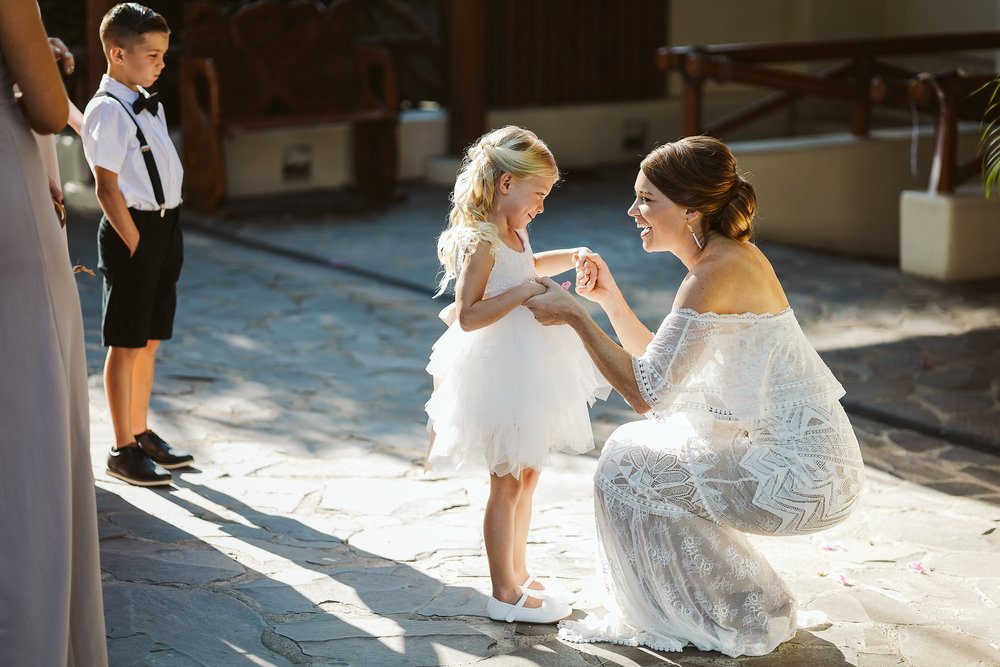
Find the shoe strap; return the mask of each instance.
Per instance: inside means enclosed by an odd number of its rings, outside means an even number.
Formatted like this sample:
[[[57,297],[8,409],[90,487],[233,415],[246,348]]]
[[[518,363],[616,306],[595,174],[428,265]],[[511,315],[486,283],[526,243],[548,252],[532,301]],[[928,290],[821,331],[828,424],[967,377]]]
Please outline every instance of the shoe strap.
[[[531,584],[538,581],[535,576],[529,575],[528,577],[521,586],[525,590],[529,589]]]
[[[528,592],[525,591],[517,602],[512,606],[505,619],[507,623],[513,622],[517,614],[517,611],[523,607],[529,596]]]

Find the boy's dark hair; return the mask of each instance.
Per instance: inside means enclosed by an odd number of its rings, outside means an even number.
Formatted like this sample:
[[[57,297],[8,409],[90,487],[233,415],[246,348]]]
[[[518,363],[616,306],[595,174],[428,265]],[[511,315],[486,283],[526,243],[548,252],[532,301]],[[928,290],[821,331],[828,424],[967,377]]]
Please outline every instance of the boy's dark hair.
[[[137,3],[130,2],[115,5],[104,16],[100,25],[99,34],[105,51],[114,46],[130,49],[144,39],[143,34],[150,32],[171,33],[166,20],[159,14],[149,8]]]

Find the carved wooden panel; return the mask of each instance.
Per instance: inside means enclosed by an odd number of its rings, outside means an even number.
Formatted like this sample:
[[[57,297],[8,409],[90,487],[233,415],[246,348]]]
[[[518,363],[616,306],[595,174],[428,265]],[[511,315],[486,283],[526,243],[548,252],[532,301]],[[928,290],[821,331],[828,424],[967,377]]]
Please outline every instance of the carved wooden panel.
[[[328,6],[308,0],[285,3],[263,0],[243,6],[228,16],[218,7],[208,3],[191,3],[186,8],[186,54],[211,58],[216,62],[219,79],[222,114],[227,119],[254,118],[262,116],[290,116],[359,111],[380,102],[365,93],[370,83],[361,76],[356,43],[358,24],[358,0],[338,0]]]

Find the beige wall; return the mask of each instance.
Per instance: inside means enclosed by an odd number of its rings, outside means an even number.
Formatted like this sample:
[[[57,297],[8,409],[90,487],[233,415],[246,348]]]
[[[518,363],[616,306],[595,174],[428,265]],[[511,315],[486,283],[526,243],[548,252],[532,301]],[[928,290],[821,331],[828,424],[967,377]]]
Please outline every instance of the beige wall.
[[[865,36],[878,36],[978,30],[1000,28],[1000,3],[996,0],[753,0],[672,0],[670,20],[670,43],[677,45],[741,42],[808,40]]]
[[[744,42],[803,41],[870,36],[871,37],[942,32],[957,32],[996,29],[1000,28],[1000,0],[672,0],[669,21],[669,43],[674,46]],[[941,68],[948,69],[969,64],[960,60],[945,57]],[[934,68],[934,59],[925,58],[913,64],[917,68]],[[671,91],[679,91],[682,86],[676,74],[671,76]],[[707,90],[731,90],[737,86],[709,84]],[[996,67],[1000,71],[1000,54],[996,54]]]
[[[956,32],[974,30],[985,30],[1000,27],[1000,3],[995,0],[889,0],[884,2],[884,23],[886,34],[912,34],[926,32]]]
[[[909,129],[876,131],[870,139],[859,139],[844,133],[819,137],[741,142],[731,144],[740,169],[754,185],[758,199],[757,228],[761,240],[865,256],[894,258],[899,256],[900,230],[899,196],[903,190],[926,190],[933,151],[930,129],[921,131],[917,149],[918,165],[916,177],[910,174],[911,140]],[[975,127],[960,136],[959,151],[961,156],[971,155],[977,140]]]

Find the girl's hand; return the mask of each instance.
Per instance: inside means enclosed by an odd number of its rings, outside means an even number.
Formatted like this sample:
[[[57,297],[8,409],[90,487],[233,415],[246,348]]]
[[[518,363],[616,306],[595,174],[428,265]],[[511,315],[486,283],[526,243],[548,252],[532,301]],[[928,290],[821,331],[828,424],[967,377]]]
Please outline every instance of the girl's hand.
[[[549,277],[537,277],[538,285],[543,288],[544,293],[533,297],[524,304],[532,313],[538,322],[547,326],[567,323],[582,312],[582,306],[566,291]]]
[[[528,291],[528,297],[524,300],[527,300],[545,293],[547,288],[539,282],[540,278],[536,276],[536,279],[525,283]]]
[[[577,265],[577,282],[576,289],[577,293],[594,302],[602,305],[620,295],[620,291],[607,264],[599,254],[591,253],[581,258]]]

